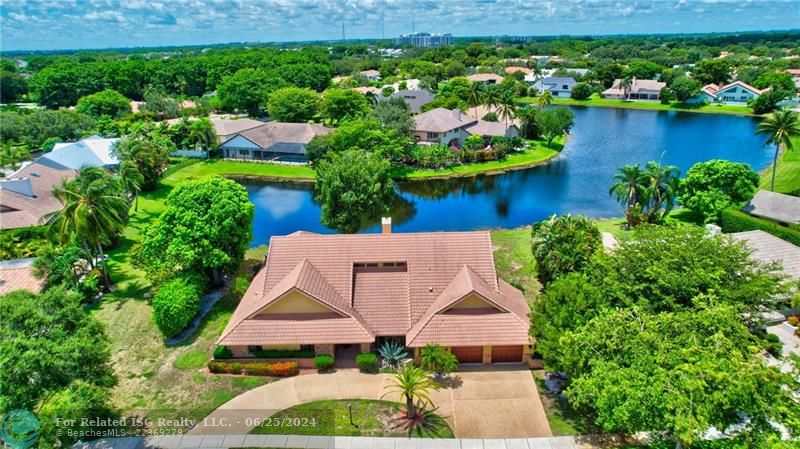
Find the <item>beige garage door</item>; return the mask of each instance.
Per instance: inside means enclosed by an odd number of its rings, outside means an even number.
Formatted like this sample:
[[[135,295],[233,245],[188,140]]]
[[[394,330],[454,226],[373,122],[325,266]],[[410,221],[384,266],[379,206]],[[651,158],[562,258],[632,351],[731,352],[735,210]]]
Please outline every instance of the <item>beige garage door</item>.
[[[521,362],[522,358],[523,348],[521,345],[517,345],[513,346],[492,346],[492,363],[505,362]]]
[[[451,349],[452,353],[456,356],[460,363],[482,363],[482,354],[483,348],[480,346],[475,346],[473,347],[452,347]]]

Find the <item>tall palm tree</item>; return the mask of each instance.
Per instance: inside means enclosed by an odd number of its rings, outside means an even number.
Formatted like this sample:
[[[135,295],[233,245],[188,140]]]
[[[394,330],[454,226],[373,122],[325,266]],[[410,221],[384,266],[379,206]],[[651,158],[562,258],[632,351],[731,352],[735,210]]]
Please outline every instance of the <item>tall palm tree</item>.
[[[537,100],[537,103],[540,109],[551,104],[552,102],[552,93],[548,90],[543,90],[545,91],[541,92]]]
[[[420,368],[412,366],[408,366],[395,373],[391,384],[385,387],[393,392],[399,393],[406,402],[407,414],[407,419],[412,419],[416,418],[416,408],[415,403],[423,405],[432,403],[430,396],[430,391],[438,389],[438,385],[430,379],[425,371]]]
[[[624,94],[626,100],[630,100],[629,99],[630,90],[633,85],[633,79],[629,76],[627,76],[620,80],[619,88],[623,90]]]
[[[191,142],[193,142],[195,147],[203,149],[207,151],[211,149],[215,146],[217,136],[213,125],[208,118],[203,117],[190,123],[189,138]]]
[[[135,211],[138,211],[138,197],[145,179],[134,162],[130,160],[125,160],[120,165],[117,174],[122,187],[124,191],[128,196],[129,199],[131,195],[135,197]]]
[[[486,105],[490,111],[497,107],[499,103],[501,93],[498,86],[494,85],[489,85],[484,89],[483,102]]]
[[[792,138],[800,137],[800,115],[793,111],[789,110],[783,110],[768,114],[757,127],[757,133],[768,135],[767,143],[775,144],[775,150],[772,167],[771,186],[770,191],[775,191],[775,185],[776,169],[780,152],[782,148],[793,150]]]
[[[110,243],[113,238],[124,230],[128,206],[122,194],[122,189],[118,181],[101,168],[89,167],[80,170],[76,178],[70,181],[65,181],[53,190],[53,195],[64,205],[63,209],[47,215],[45,219],[52,220],[48,231],[65,243],[74,237],[91,253],[99,257],[102,267],[104,283],[107,288],[110,284],[102,245]]]
[[[467,102],[470,107],[475,107],[479,105],[483,104],[484,100],[485,91],[483,83],[473,82],[470,87],[467,97]]]
[[[503,120],[504,118],[506,129],[509,125],[509,120],[514,118],[517,107],[516,104],[515,97],[511,91],[507,91],[502,93],[499,99],[497,108],[498,114]]]
[[[649,161],[646,165],[642,173],[644,190],[649,201],[648,208],[648,214],[651,222],[661,222],[666,215],[672,210],[677,193],[680,170],[674,166],[664,166],[659,163],[654,161]]]
[[[614,195],[621,204],[629,211],[635,205],[639,203],[643,191],[642,180],[643,182],[641,167],[637,164],[624,165],[619,169],[617,174],[612,178],[617,182],[612,185],[609,191],[609,195]]]

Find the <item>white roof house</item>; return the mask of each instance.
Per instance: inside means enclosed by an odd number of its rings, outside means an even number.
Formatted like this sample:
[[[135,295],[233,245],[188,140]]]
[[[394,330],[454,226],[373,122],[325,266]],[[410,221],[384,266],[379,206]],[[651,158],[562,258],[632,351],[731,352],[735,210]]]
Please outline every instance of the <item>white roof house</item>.
[[[47,159],[74,170],[77,170],[84,167],[111,167],[119,165],[119,160],[111,151],[119,140],[118,138],[103,138],[95,135],[73,143],[56,143],[52,151],[41,156],[41,158]]]

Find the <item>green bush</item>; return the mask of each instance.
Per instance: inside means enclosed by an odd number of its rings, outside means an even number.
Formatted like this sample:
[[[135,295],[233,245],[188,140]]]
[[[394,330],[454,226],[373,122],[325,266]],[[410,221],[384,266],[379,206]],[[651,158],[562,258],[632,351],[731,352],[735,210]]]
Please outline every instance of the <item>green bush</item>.
[[[213,354],[214,359],[229,359],[233,357],[232,351],[228,348],[225,346],[216,346],[214,352],[214,356]]]
[[[46,237],[46,232],[47,228],[43,226],[31,227],[12,229],[6,229],[0,232],[0,260],[4,260],[31,257],[39,255],[45,247],[51,246]]]
[[[325,354],[321,354],[314,357],[314,363],[317,369],[321,371],[325,371],[331,369],[334,364],[334,360],[332,356]]]
[[[372,373],[377,371],[377,366],[378,358],[375,353],[361,353],[356,356],[356,363],[360,370],[361,371],[367,373]]]
[[[199,311],[201,290],[199,280],[193,276],[180,276],[163,283],[154,298],[152,303],[154,318],[157,326],[165,337],[173,337],[182,331],[191,321]]]
[[[729,208],[722,211],[721,215],[720,226],[725,233],[741,232],[755,230],[761,230],[787,241],[796,245],[800,245],[800,230],[795,227],[788,226],[783,226],[775,222],[751,216],[743,212],[733,208]]]
[[[217,361],[213,360],[208,363],[209,371],[216,374],[241,374],[257,376],[287,377],[299,374],[299,364],[293,361],[275,362],[237,362]]]
[[[269,350],[263,350],[251,351],[252,354],[259,358],[277,359],[288,358],[313,358],[315,354],[314,350],[281,350],[271,349]]]

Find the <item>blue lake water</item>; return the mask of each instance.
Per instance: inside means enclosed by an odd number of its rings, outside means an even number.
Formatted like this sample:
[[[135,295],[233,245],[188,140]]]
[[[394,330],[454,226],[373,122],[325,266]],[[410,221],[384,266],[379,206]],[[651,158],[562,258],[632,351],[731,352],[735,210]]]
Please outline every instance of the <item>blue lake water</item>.
[[[493,228],[511,228],[529,224],[555,214],[583,214],[593,217],[622,216],[622,209],[608,193],[614,175],[622,165],[656,160],[679,167],[682,174],[696,162],[714,159],[726,159],[750,164],[757,171],[769,166],[772,149],[764,145],[765,137],[755,134],[757,120],[749,117],[606,108],[575,108],[575,125],[560,156],[547,165],[498,175],[402,183],[397,184],[400,196],[391,213],[395,230],[399,232],[471,230]],[[245,183],[251,200],[256,206],[252,246],[268,243],[270,237],[300,230],[323,233],[332,231],[320,223],[320,206],[312,200],[312,186],[293,183]],[[373,217],[363,232],[378,232],[379,217]]]

